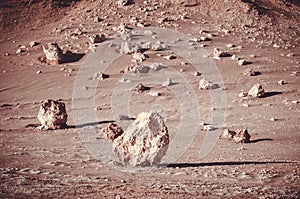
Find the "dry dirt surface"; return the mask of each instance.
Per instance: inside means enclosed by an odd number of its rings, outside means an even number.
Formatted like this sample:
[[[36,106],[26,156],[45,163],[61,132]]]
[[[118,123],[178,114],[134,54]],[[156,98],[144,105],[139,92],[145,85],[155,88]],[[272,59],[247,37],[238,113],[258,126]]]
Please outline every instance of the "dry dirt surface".
[[[300,58],[300,5],[298,0],[216,0],[206,1],[194,0],[190,1],[170,0],[134,0],[125,5],[110,0],[1,0],[0,5],[1,28],[0,45],[0,113],[0,198],[300,198]],[[195,76],[195,67],[181,56],[168,57],[172,52],[168,50],[143,52],[149,57],[141,63],[150,64],[156,61],[166,67],[155,72],[162,74],[169,68],[186,79],[186,84],[182,84],[175,78],[172,86],[145,84],[151,89],[141,92],[133,92],[128,88],[124,93],[132,92],[130,99],[127,104],[130,117],[135,118],[141,112],[147,111],[155,106],[164,110],[162,114],[170,134],[170,142],[174,141],[176,133],[186,115],[182,115],[181,104],[176,93],[171,91],[177,88],[192,88],[197,100],[199,114],[197,130],[181,156],[169,162],[164,162],[156,168],[148,168],[136,171],[126,171],[112,156],[110,162],[104,162],[88,149],[92,142],[96,144],[101,141],[101,129],[112,121],[118,122],[113,114],[114,89],[124,74],[119,72],[130,64],[131,55],[122,55],[109,66],[106,71],[98,71],[110,75],[92,88],[82,85],[82,93],[90,89],[94,90],[93,107],[74,107],[76,83],[89,55],[97,52],[97,46],[89,44],[91,35],[105,33],[107,45],[119,35],[117,28],[122,22],[134,30],[138,28],[156,27],[176,30],[191,38],[191,47],[203,49],[209,54],[192,55],[213,60],[222,79],[217,88],[205,90],[198,88],[199,79],[211,76],[206,65],[202,66],[201,76]],[[41,103],[48,99],[59,99],[66,104],[68,116],[68,129],[42,131],[37,128],[39,122],[37,116]],[[200,157],[199,152],[209,134],[228,128],[235,131],[246,127],[251,136],[250,143],[238,144],[219,138],[207,155]],[[55,42],[64,50],[80,56],[76,59],[70,59],[61,64],[50,65],[44,62],[42,46],[49,42]],[[258,98],[243,96],[256,83],[260,83],[265,91],[264,95]],[[75,118],[87,109],[97,116],[95,120],[87,120],[79,125]],[[222,92],[226,95],[220,100],[226,103],[223,107],[212,102],[213,92]],[[211,57],[215,47],[226,52],[231,56],[217,59]],[[224,123],[215,123],[210,116],[215,112],[224,114],[225,118]],[[254,76],[247,76],[242,73],[248,68],[256,71]],[[99,59],[93,58],[98,64],[106,64],[101,55]],[[98,135],[86,141],[85,135]],[[239,66],[238,58],[247,61]],[[95,82],[91,73],[88,82]],[[192,102],[187,93],[186,102]],[[184,139],[179,147],[187,145]],[[187,110],[194,112],[190,106]],[[188,127],[185,131],[188,138]]]

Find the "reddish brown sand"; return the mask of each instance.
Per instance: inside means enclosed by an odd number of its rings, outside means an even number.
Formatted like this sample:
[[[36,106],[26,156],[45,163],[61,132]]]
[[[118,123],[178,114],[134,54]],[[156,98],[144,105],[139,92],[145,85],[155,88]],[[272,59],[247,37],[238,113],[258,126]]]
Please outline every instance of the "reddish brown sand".
[[[157,0],[147,4],[140,0],[136,0],[134,4],[123,6],[118,6],[110,0],[61,1],[57,0],[5,0],[0,2],[1,31],[0,42],[0,110],[1,114],[0,131],[0,198],[7,198],[300,198],[300,92],[300,53],[299,49],[300,33],[300,7],[298,1],[263,0],[257,1],[245,0],[221,0],[201,1]],[[137,27],[129,22],[132,15],[154,27],[164,27],[179,31],[191,37],[207,36],[206,33],[199,34],[200,29],[214,35],[211,41],[200,42],[209,53],[215,48],[219,48],[246,60],[249,64],[241,66],[229,57],[214,60],[220,72],[224,84],[221,89],[226,93],[225,121],[224,128],[232,129],[247,128],[251,136],[251,143],[236,144],[226,140],[219,140],[211,152],[203,158],[199,158],[199,151],[207,131],[202,130],[201,122],[209,122],[212,109],[209,91],[198,89],[199,77],[193,76],[195,70],[190,64],[180,65],[184,60],[180,57],[171,60],[167,60],[150,53],[147,62],[161,62],[183,74],[194,90],[199,102],[200,115],[199,128],[190,146],[181,157],[166,167],[149,172],[139,173],[122,172],[104,164],[89,153],[78,133],[82,133],[86,127],[100,133],[100,128],[107,125],[106,121],[114,120],[111,105],[112,92],[117,82],[124,75],[119,73],[130,61],[130,55],[121,56],[105,73],[110,77],[101,82],[96,89],[95,106],[98,121],[75,128],[47,131],[41,131],[34,127],[39,123],[36,117],[42,101],[49,99],[60,99],[65,103],[69,116],[68,125],[75,125],[73,118],[72,97],[74,82],[82,62],[90,52],[87,35],[106,33],[108,37],[112,37],[118,33],[112,29],[124,22],[133,28]],[[163,93],[158,97],[149,96],[148,91],[132,94],[129,105],[130,117],[136,117],[141,111],[148,111],[150,104],[159,104],[165,108],[167,125],[171,134],[179,129],[180,117],[179,104],[175,95],[166,88],[157,86],[150,89]],[[69,50],[75,53],[86,53],[85,57],[77,61],[56,65],[41,63],[38,58],[43,55],[42,45],[48,42],[57,42],[63,50]],[[249,90],[256,83],[260,83],[267,93],[261,98],[240,98],[239,93]],[[261,73],[255,76],[243,76],[243,70],[250,68]],[[85,32],[81,35],[71,34],[78,28]],[[31,41],[40,42],[37,46],[29,47]],[[285,85],[278,85],[278,80],[284,80]],[[169,55],[170,52],[162,51],[161,55]],[[230,49],[226,44],[232,44],[236,46]],[[24,52],[15,53],[20,47]],[[231,31],[227,35],[223,29]]]

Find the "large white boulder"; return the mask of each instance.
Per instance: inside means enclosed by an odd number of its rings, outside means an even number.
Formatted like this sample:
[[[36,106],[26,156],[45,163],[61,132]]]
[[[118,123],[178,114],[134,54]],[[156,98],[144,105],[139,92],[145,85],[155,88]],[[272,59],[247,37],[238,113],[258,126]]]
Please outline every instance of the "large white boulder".
[[[45,130],[51,129],[52,130],[66,128],[67,126],[67,118],[68,116],[66,112],[65,104],[62,102],[57,101],[48,99],[48,100],[43,103],[40,107],[40,109],[37,117],[41,124],[40,129]]]
[[[138,115],[135,121],[131,124],[123,134],[114,140],[113,145],[113,150],[119,159],[122,165],[127,166],[147,166],[158,165],[162,158],[166,153],[169,143],[169,137],[168,130],[166,126],[162,117],[156,112],[143,112]]]

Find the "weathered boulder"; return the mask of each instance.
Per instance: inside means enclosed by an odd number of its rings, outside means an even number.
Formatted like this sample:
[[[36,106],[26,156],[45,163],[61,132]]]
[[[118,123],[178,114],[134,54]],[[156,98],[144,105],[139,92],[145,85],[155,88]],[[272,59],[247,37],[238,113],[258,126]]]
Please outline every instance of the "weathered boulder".
[[[202,78],[199,82],[199,89],[205,89],[203,90],[211,89],[213,86],[213,84],[204,78]]]
[[[104,138],[108,140],[112,140],[112,141],[116,139],[118,137],[124,133],[123,129],[116,124],[113,123],[109,123],[107,126],[102,129],[102,134]]]
[[[156,112],[143,112],[138,115],[137,119],[133,122],[121,136],[114,140],[113,145],[113,150],[119,159],[122,165],[127,166],[147,166],[158,165],[162,158],[166,153],[169,143],[169,137],[168,130],[166,126],[162,117]]]
[[[221,138],[228,139],[226,140],[232,141],[236,143],[248,143],[250,142],[250,138],[251,138],[250,134],[249,134],[247,129],[240,129],[236,132],[228,129],[226,129],[222,132],[224,133],[219,137]]]
[[[261,85],[258,83],[254,85],[248,92],[248,96],[256,97],[260,97],[263,96],[265,92],[262,86],[263,85]]]
[[[67,123],[66,125],[68,114],[67,116],[65,105],[63,102],[61,102],[54,100],[50,100],[50,99],[46,101],[41,105],[41,106],[37,117],[41,124],[40,129],[43,130],[48,130],[62,129],[67,127]]]
[[[54,43],[47,43],[44,45],[43,46],[43,51],[46,57],[47,62],[50,64],[60,64],[64,62],[64,56],[63,52],[59,46],[57,45],[59,44],[52,42]]]
[[[233,138],[233,142],[238,143],[249,143],[250,141],[250,136],[251,138],[250,134],[249,134],[247,129],[239,129],[235,136]]]

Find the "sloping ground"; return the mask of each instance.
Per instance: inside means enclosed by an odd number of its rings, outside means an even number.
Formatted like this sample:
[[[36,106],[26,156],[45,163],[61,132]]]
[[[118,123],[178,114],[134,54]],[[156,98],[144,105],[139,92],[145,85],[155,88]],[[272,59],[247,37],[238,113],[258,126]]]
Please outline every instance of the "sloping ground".
[[[40,28],[45,25],[56,21],[62,17],[67,12],[68,8],[72,8],[72,7],[77,0],[17,0],[2,0],[0,3],[0,26],[1,32],[8,34],[15,33],[21,33],[27,30],[32,30]]]
[[[299,36],[300,34],[300,10],[299,1],[293,0],[261,0],[257,1],[251,0],[232,0],[190,1],[186,2],[181,0],[173,0],[161,1],[157,4],[166,9],[164,11],[169,11],[170,6],[174,7],[183,8],[187,13],[192,12],[202,17],[208,16],[213,18],[216,25],[219,29],[226,29],[240,33],[258,43],[266,45],[278,45],[281,47],[287,47],[298,46],[300,42]],[[101,1],[79,0],[53,0],[49,1],[45,0],[12,0],[14,1],[5,0],[0,2],[1,11],[0,14],[2,31],[9,33],[13,31],[22,32],[22,30],[31,30],[40,28],[44,25],[57,21],[69,13],[74,13],[75,4],[80,1],[81,6],[88,8],[92,10],[98,9],[103,10],[109,10],[112,6],[116,6],[116,1],[106,0]],[[136,0],[135,4],[143,4],[142,0]],[[77,14],[80,15],[77,10]]]

